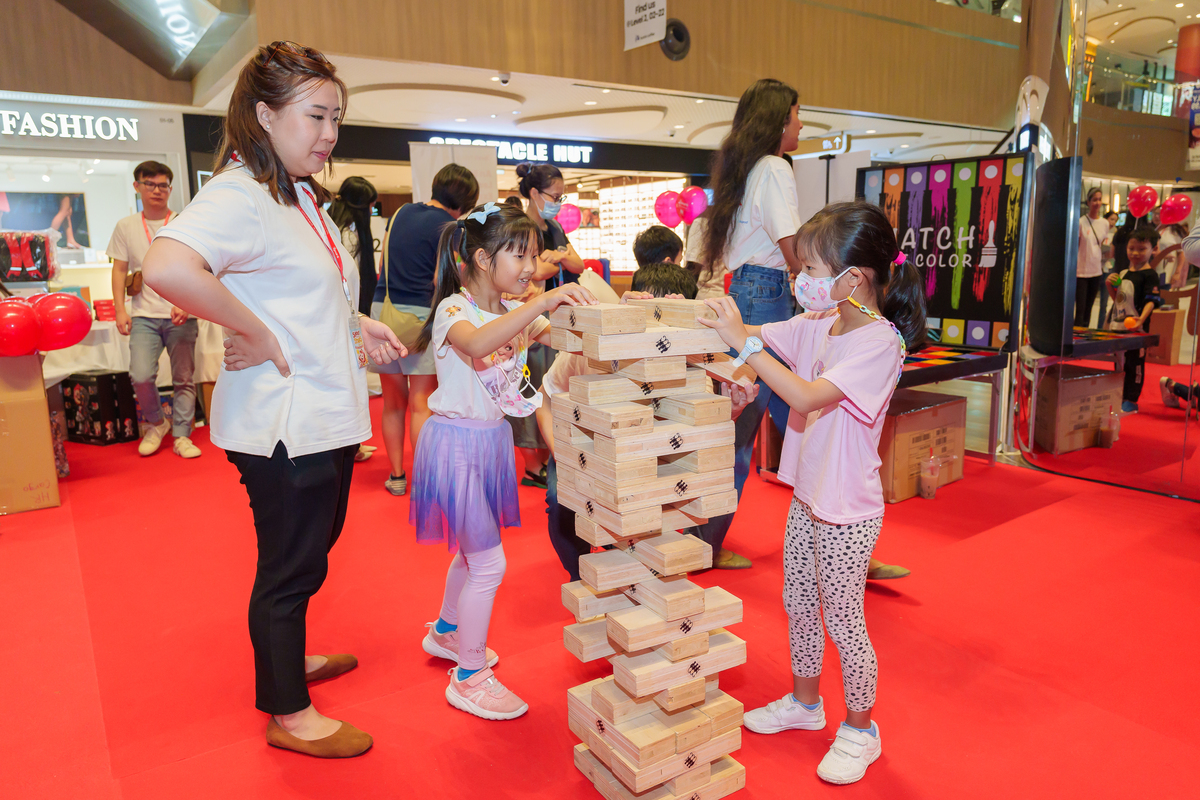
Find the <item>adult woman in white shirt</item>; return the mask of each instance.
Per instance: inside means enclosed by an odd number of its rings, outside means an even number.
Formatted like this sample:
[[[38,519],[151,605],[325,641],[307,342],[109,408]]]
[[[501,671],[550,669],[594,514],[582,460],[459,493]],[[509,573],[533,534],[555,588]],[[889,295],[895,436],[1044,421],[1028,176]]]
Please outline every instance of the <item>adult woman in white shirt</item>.
[[[278,42],[260,49],[242,69],[231,99],[215,175],[153,244],[143,263],[146,283],[189,313],[222,325],[227,331],[225,367],[214,392],[211,437],[239,470],[253,513],[260,555],[249,615],[256,670],[256,707],[269,714],[267,743],[324,758],[360,755],[372,745],[371,737],[350,725],[324,717],[313,707],[305,684],[336,676],[358,664],[352,655],[305,656],[306,605],[326,577],[329,550],[339,536],[345,517],[356,445],[370,437],[365,371],[366,357],[385,364],[406,353],[387,326],[359,315],[351,285],[355,263],[337,238],[336,226],[320,208],[330,195],[310,176],[324,168],[337,138],[347,93],[333,66],[318,52],[292,43]]]
[[[729,290],[746,324],[758,325],[790,319],[794,309],[788,275],[799,271],[802,262],[792,247],[793,238],[801,224],[794,174],[783,154],[796,148],[802,125],[798,118],[798,94],[794,88],[776,80],[762,79],[751,86],[740,99],[731,128],[714,161],[713,202],[709,210],[702,262],[707,265],[724,264],[733,274]],[[757,399],[736,419],[734,479],[739,498],[748,475],[758,425],[770,403],[776,426],[786,427],[790,409],[760,380]],[[714,549],[714,566],[721,568],[748,568],[751,562],[721,547],[732,521],[732,514],[713,518],[699,529],[702,536]]]
[[[1093,188],[1088,193],[1086,201],[1089,212],[1080,219],[1079,252],[1077,264],[1076,308],[1074,322],[1075,327],[1089,328],[1092,307],[1100,293],[1103,277],[1102,251],[1109,232],[1107,219],[1100,214],[1103,202],[1101,188]]]

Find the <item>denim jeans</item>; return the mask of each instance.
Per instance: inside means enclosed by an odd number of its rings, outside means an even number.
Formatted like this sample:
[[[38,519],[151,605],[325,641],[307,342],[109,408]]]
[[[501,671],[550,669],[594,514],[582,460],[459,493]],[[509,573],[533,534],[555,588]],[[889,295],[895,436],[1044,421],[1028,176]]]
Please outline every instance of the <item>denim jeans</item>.
[[[140,408],[147,422],[155,426],[162,421],[161,400],[157,387],[158,363],[165,346],[171,363],[174,391],[173,404],[172,436],[190,436],[194,419],[196,389],[193,381],[195,344],[198,333],[198,321],[192,317],[181,325],[176,325],[169,319],[133,317],[130,338],[130,376]]]
[[[788,286],[788,270],[767,268],[754,265],[745,265],[734,271],[729,291],[746,325],[759,325],[791,319],[796,309]],[[790,407],[760,379],[758,383],[759,393],[754,403],[744,408],[735,422],[735,454],[734,479],[739,501],[749,472],[756,437],[762,417],[768,410],[781,436],[786,432]],[[713,548],[714,558],[720,550],[733,520],[733,513],[712,518],[694,529],[694,533]],[[764,351],[775,357],[769,348]]]
[[[556,461],[552,456],[547,463],[547,492],[546,499],[549,537],[563,567],[567,571],[571,581],[579,581],[579,556],[592,552],[590,544],[576,535],[574,511],[558,503],[557,494],[557,478]]]

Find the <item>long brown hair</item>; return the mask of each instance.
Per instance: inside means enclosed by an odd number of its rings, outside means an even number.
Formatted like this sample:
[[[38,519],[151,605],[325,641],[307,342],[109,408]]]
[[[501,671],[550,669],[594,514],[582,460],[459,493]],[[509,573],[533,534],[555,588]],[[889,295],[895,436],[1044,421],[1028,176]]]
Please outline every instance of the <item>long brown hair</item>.
[[[749,173],[763,156],[774,155],[779,149],[792,106],[798,105],[798,93],[794,88],[775,79],[761,79],[746,90],[739,101],[730,130],[713,160],[712,174],[713,202],[709,211],[702,260],[708,270],[722,261],[737,210],[742,204]],[[726,264],[730,271],[737,269],[741,264]]]
[[[234,154],[256,180],[267,186],[274,201],[288,205],[297,205],[297,191],[267,133],[258,121],[256,107],[260,101],[277,112],[299,96],[310,82],[329,80],[337,86],[342,99],[341,121],[345,115],[348,92],[344,83],[336,74],[336,67],[318,51],[290,42],[279,41],[260,48],[241,71],[231,96],[214,172],[220,172],[234,160]],[[308,184],[320,204],[328,203],[333,196],[319,183],[306,176],[302,180]],[[332,160],[326,162],[326,173],[331,171]]]

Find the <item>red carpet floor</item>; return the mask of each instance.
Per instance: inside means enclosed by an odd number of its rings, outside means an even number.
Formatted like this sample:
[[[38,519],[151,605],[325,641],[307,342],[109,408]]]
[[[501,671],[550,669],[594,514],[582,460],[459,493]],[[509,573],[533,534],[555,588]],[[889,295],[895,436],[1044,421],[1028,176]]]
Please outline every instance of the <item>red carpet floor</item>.
[[[498,675],[531,703],[527,716],[508,723],[484,722],[450,708],[443,697],[448,665],[421,652],[422,624],[436,616],[448,553],[414,544],[405,500],[391,497],[381,488],[387,469],[382,452],[356,469],[350,514],[325,587],[310,606],[310,652],[356,652],[361,668],[312,690],[318,708],[372,732],[377,746],[364,758],[326,763],[264,746],[264,716],[252,709],[252,664],[244,614],[255,562],[250,513],[234,471],[202,430],[196,438],[206,455],[187,463],[167,452],[141,460],[133,445],[68,448],[73,475],[62,483],[62,508],[0,518],[0,648],[5,724],[0,727],[0,798],[135,800],[238,798],[598,798],[572,764],[564,691],[606,672],[606,663],[581,664],[562,648],[561,571],[546,540],[541,492],[521,489],[525,528],[507,533],[509,572],[499,595],[490,644],[502,655]],[[885,753],[860,784],[839,789],[814,777],[843,703],[835,650],[829,645],[824,695],[832,713],[828,730],[763,737],[747,732],[737,757],[749,770],[745,798],[840,796],[902,798],[1195,797],[1191,773],[1200,759],[1200,733],[1190,715],[1200,702],[1196,679],[1200,506],[1014,468],[968,461],[965,480],[941,489],[935,501],[911,500],[888,509],[879,556],[914,569],[910,578],[869,587],[868,622],[881,665],[877,718]],[[787,692],[789,675],[780,554],[788,491],[751,478],[729,544],[755,561],[753,570],[699,575],[702,585],[719,582],[745,601],[745,621],[732,629],[749,643],[749,663],[722,674],[722,687],[753,708]]]

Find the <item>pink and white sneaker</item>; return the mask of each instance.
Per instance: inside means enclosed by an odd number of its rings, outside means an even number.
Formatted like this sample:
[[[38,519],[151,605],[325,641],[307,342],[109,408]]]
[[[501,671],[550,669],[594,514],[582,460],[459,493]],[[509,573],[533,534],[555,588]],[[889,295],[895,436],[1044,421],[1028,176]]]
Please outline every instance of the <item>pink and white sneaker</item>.
[[[422,642],[422,646],[425,652],[433,656],[453,661],[454,663],[459,664],[459,640],[457,630],[443,634],[437,634],[434,623],[426,623],[426,627],[430,629]],[[486,667],[493,667],[498,663],[499,657],[491,648],[486,648]]]
[[[518,718],[528,711],[528,705],[500,682],[490,668],[486,668],[461,681],[457,680],[457,668],[450,668],[450,683],[445,692],[448,703],[461,710],[487,720],[506,720]]]

